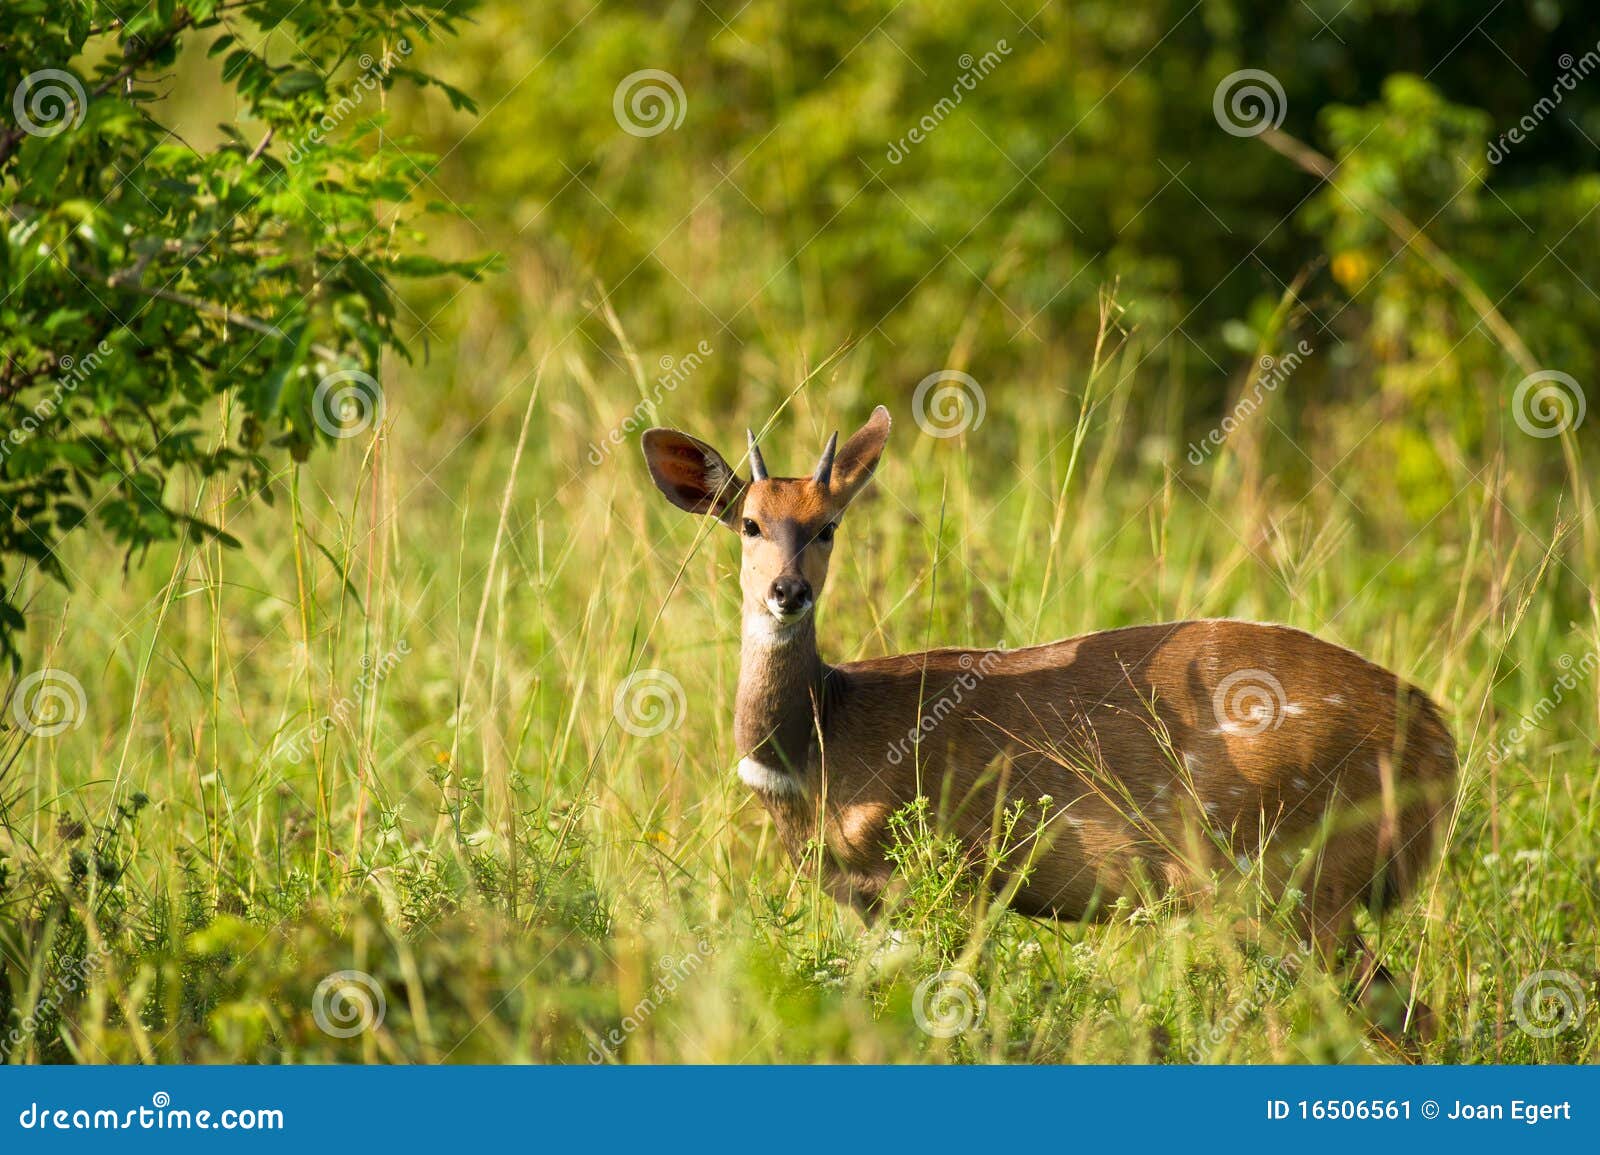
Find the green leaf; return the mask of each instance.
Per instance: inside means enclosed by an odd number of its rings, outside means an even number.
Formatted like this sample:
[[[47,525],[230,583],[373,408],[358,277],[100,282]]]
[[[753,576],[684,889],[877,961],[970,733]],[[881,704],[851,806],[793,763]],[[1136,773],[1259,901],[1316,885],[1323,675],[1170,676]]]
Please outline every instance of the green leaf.
[[[227,82],[235,80],[247,65],[255,59],[248,50],[240,49],[229,54],[223,65],[222,74],[222,81]]]
[[[274,84],[274,90],[281,95],[291,96],[310,91],[322,89],[324,83],[323,78],[317,73],[307,70],[295,70],[279,75]]]

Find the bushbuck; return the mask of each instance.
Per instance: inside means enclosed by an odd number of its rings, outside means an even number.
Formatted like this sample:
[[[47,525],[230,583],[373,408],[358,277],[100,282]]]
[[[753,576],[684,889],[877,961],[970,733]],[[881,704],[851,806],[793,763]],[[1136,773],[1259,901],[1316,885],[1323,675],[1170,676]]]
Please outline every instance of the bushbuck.
[[[810,477],[770,477],[751,434],[746,482],[710,445],[678,431],[656,428],[643,434],[642,448],[655,485],[680,509],[714,517],[742,538],[742,649],[734,728],[739,774],[769,811],[789,855],[804,869],[808,841],[821,838],[820,866],[827,892],[871,918],[891,878],[889,817],[921,796],[945,801],[950,832],[974,849],[990,844],[999,807],[1026,803],[1027,867],[1004,879],[1003,894],[1019,913],[1063,919],[1093,918],[1146,883],[1183,892],[1218,869],[1255,869],[1275,888],[1298,887],[1306,934],[1327,962],[1353,944],[1356,907],[1378,911],[1416,885],[1453,792],[1457,761],[1451,733],[1428,695],[1354,653],[1292,628],[1234,620],[1195,620],[1126,627],[1013,650],[941,649],[830,665],[818,655],[815,614],[842,515],[872,476],[890,432],[890,414],[882,406],[840,447],[835,433]],[[1364,981],[1389,978],[1372,959]]]

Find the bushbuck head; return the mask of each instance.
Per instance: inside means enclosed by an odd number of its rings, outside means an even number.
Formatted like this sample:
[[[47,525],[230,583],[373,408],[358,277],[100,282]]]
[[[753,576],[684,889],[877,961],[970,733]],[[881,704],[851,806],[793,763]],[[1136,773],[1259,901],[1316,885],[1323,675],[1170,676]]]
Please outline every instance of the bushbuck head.
[[[780,631],[804,620],[813,609],[825,583],[834,535],[846,507],[872,476],[888,436],[891,416],[879,405],[864,426],[840,446],[836,434],[831,437],[810,477],[770,478],[753,434],[749,434],[750,481],[743,480],[712,446],[676,430],[652,428],[642,435],[643,452],[655,484],[673,504],[689,512],[712,515],[741,536],[742,544],[741,584],[746,619],[759,615]]]

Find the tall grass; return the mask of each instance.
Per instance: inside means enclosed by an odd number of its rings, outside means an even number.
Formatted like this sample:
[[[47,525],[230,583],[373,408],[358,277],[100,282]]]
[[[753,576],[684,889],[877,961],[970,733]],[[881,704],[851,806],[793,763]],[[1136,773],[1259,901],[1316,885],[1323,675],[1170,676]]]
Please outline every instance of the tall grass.
[[[763,367],[733,411],[706,403],[693,377],[664,390],[658,361],[688,349],[633,349],[614,313],[607,333],[567,336],[554,316],[522,344],[480,319],[433,366],[385,373],[390,423],[275,484],[276,508],[201,486],[188,499],[247,543],[242,551],[174,543],[128,571],[110,543],[84,540],[67,559],[77,589],[36,586],[29,667],[67,670],[86,691],[81,723],[50,739],[8,731],[0,831],[0,1028],[10,1061],[1388,1061],[1327,972],[1297,964],[1288,921],[1245,881],[1224,878],[1195,906],[1155,896],[1087,927],[1031,921],[977,904],[928,829],[904,823],[906,882],[894,915],[870,932],[791,869],[764,815],[735,777],[731,717],[739,625],[733,537],[667,507],[647,484],[633,431],[607,442],[641,404],[734,455],[746,424],[760,428],[775,473],[806,469],[828,433],[887,395],[897,422],[877,484],[845,521],[818,627],[826,659],[843,660],[940,644],[1019,645],[1136,622],[1219,615],[1287,622],[1356,649],[1419,683],[1445,704],[1464,755],[1461,791],[1436,873],[1381,929],[1382,952],[1439,1016],[1425,1059],[1492,1062],[1593,1060],[1596,1012],[1548,1037],[1518,1027],[1516,993],[1538,971],[1566,972],[1592,1008],[1600,969],[1597,608],[1588,588],[1600,556],[1571,494],[1581,459],[1491,422],[1489,443],[1467,445],[1424,415],[1438,459],[1435,490],[1396,491],[1382,409],[1325,409],[1286,383],[1196,466],[1187,460],[1181,384],[1149,376],[1139,335],[1118,332],[1074,373],[1041,358],[1034,380],[984,381],[985,420],[954,438],[926,436],[911,418],[909,382],[870,381],[856,350]],[[642,737],[620,723],[616,694],[646,671],[664,691],[662,732]],[[976,985],[943,993],[971,1010],[961,1033],[925,1030],[931,977],[957,969]]]

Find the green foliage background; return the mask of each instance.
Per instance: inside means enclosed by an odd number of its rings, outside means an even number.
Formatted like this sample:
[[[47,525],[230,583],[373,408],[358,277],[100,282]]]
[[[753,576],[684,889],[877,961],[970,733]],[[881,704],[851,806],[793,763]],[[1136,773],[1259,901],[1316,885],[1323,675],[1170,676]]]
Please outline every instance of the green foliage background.
[[[1389,0],[1301,3],[1082,3],[1023,10],[981,3],[713,4],[485,4],[463,25],[458,2],[69,4],[6,0],[6,91],[37,69],[77,63],[94,95],[79,129],[40,140],[7,128],[3,402],[15,428],[72,361],[110,339],[114,361],[4,464],[12,515],[0,552],[56,575],[55,543],[90,513],[131,551],[186,531],[217,533],[167,500],[171,471],[243,472],[268,499],[261,445],[276,435],[300,459],[313,442],[312,391],[319,376],[452,331],[460,316],[433,317],[456,291],[412,284],[397,307],[396,280],[477,273],[482,252],[509,251],[529,275],[498,282],[496,321],[526,333],[551,296],[587,285],[623,304],[636,342],[673,349],[712,335],[723,354],[701,387],[714,401],[777,400],[773,367],[857,341],[865,385],[852,410],[902,393],[934,367],[981,367],[985,388],[1014,388],[1037,367],[1085,365],[1107,285],[1154,368],[1183,382],[1185,420],[1210,425],[1238,383],[1240,359],[1283,343],[1285,324],[1323,352],[1297,379],[1284,423],[1325,421],[1319,405],[1382,396],[1390,425],[1379,437],[1414,512],[1436,499],[1438,431],[1490,448],[1513,384],[1536,367],[1594,380],[1600,250],[1597,244],[1600,17],[1585,5],[1552,0],[1494,5]],[[1272,75],[1271,123],[1337,165],[1325,182],[1252,133],[1222,131],[1219,84],[1241,68]],[[644,67],[669,73],[682,93],[670,131],[618,132],[621,79]],[[351,114],[334,107],[358,88],[359,63],[460,31],[461,41],[383,69],[377,97]],[[225,399],[235,436],[207,444],[196,421],[211,398]],[[602,345],[607,320],[590,301],[575,334]],[[0,603],[0,640],[22,624],[10,599]],[[257,325],[245,348],[228,310]],[[1530,115],[1537,123],[1519,144],[1505,136]],[[234,110],[220,125],[209,103],[221,94]],[[420,225],[429,209],[468,218]],[[1485,324],[1485,305],[1504,315],[1504,332]],[[1422,249],[1448,254],[1454,278]]]
[[[456,75],[503,95],[501,107],[455,146],[445,167],[487,231],[508,226],[563,279],[592,276],[623,300],[646,341],[713,327],[770,356],[796,331],[818,346],[855,337],[871,346],[873,377],[888,394],[955,349],[996,384],[1050,350],[1085,354],[1101,288],[1113,283],[1155,357],[1193,383],[1195,418],[1215,410],[1240,355],[1253,353],[1286,286],[1309,267],[1304,323],[1332,353],[1307,391],[1350,397],[1390,388],[1402,402],[1445,402],[1461,418],[1504,385],[1505,357],[1478,327],[1479,317],[1370,211],[1374,198],[1392,204],[1458,260],[1546,364],[1591,380],[1599,309],[1594,218],[1600,85],[1557,82],[1600,45],[1600,18],[1583,3],[1422,3],[1409,0],[1297,3],[1080,3],[1018,8],[984,3],[606,4],[493,5],[483,13],[484,45]],[[1281,129],[1340,161],[1339,188],[1327,188],[1254,138],[1221,132],[1212,105],[1217,84],[1236,69],[1265,69],[1282,85]],[[673,73],[687,98],[682,127],[643,139],[617,132],[611,95],[620,77],[645,66]],[[1489,165],[1486,148],[1554,89],[1563,103],[1499,165]],[[960,103],[896,163],[890,150],[953,92]],[[958,82],[986,52],[999,61],[969,88]],[[739,368],[729,367],[722,388],[737,391]]]

